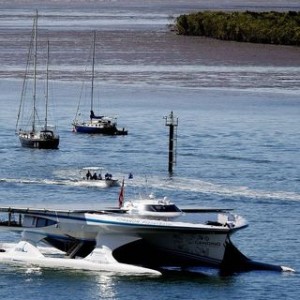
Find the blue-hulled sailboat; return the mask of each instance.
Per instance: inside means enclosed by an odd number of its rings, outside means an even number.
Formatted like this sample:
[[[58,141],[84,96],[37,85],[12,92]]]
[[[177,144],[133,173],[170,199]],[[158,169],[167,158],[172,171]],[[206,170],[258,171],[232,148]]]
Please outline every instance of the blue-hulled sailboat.
[[[124,128],[121,130],[117,128],[117,119],[114,117],[105,116],[103,115],[99,116],[95,115],[93,105],[94,107],[94,88],[95,66],[95,59],[96,37],[96,32],[94,32],[93,50],[92,61],[92,65],[91,88],[91,96],[90,103],[91,101],[90,112],[90,119],[83,121],[79,120],[79,105],[78,107],[75,118],[72,124],[73,126],[73,131],[79,133],[95,134],[110,135],[127,135],[128,132]]]

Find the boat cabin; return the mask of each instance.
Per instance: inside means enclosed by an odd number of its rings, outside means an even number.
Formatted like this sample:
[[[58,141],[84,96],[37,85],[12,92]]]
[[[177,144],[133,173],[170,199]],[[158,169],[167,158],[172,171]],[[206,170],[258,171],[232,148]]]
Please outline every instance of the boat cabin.
[[[151,218],[160,219],[170,219],[178,217],[182,215],[182,211],[173,203],[169,202],[166,198],[162,199],[150,199],[134,201],[128,201],[124,203],[122,209],[126,210],[128,214],[130,214],[134,216]]]

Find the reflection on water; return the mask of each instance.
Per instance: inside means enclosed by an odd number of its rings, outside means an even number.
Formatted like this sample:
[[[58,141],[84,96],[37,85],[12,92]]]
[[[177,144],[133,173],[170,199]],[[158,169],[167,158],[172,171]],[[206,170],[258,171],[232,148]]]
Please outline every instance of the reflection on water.
[[[115,288],[116,284],[116,279],[110,274],[97,274],[96,278],[95,276],[95,281],[97,282],[97,286],[99,290],[99,292],[98,296],[100,297],[100,296],[107,299],[116,299],[117,297]]]

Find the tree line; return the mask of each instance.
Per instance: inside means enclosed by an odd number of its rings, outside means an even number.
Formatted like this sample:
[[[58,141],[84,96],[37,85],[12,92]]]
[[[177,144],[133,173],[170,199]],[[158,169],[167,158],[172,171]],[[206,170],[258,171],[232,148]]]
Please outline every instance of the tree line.
[[[232,40],[242,42],[262,43],[286,45],[300,45],[300,12],[293,11],[285,12],[277,12],[273,11],[267,12],[250,12],[252,11],[238,12],[205,11],[195,13],[180,15],[176,20],[175,28],[178,33],[182,35],[205,36],[223,40]]]

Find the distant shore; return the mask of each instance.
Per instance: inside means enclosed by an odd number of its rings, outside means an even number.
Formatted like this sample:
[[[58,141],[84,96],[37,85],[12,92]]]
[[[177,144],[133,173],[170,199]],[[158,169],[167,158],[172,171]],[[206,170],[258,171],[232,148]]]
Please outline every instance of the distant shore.
[[[239,12],[207,11],[180,15],[176,21],[176,29],[179,34],[183,35],[202,36],[225,40],[268,44],[287,45],[300,46],[300,12],[293,11],[283,12],[277,12],[273,11],[267,12],[255,12],[251,11]]]

